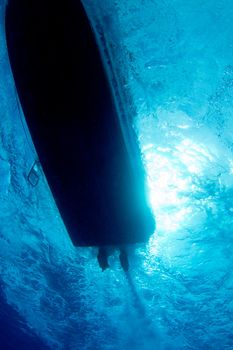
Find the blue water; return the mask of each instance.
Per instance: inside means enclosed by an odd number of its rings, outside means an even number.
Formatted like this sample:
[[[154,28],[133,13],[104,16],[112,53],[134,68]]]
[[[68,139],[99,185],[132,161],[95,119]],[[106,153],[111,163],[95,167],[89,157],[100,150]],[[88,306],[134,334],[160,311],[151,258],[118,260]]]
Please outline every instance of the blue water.
[[[0,349],[116,350],[114,349],[156,350],[233,349],[233,234],[232,230],[233,218],[233,28],[233,9],[231,0],[194,1],[174,0],[114,0],[84,0],[94,26],[100,26],[107,36],[123,96],[128,96],[128,110],[136,111],[132,123],[137,131],[147,175],[148,194],[157,222],[157,229],[147,246],[138,247],[130,256],[131,268],[129,275],[123,274],[116,255],[110,258],[111,269],[102,273],[96,263],[95,251],[91,249],[74,249],[55,206],[45,179],[41,172],[38,186],[34,188],[28,184],[26,176],[35,158],[35,152],[23,125],[23,115],[19,108],[7,54],[4,30],[4,16],[5,0],[0,0]]]

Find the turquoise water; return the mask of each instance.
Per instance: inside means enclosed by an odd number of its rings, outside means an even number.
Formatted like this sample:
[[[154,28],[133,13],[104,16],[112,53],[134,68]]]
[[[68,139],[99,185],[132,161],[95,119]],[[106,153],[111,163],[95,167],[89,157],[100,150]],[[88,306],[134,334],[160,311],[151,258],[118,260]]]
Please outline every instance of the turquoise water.
[[[220,350],[233,348],[233,271],[233,236],[232,232],[233,214],[232,196],[233,190],[233,10],[231,0],[210,1],[143,1],[96,1],[86,0],[85,4],[94,25],[98,25],[104,31],[110,45],[114,64],[128,109],[134,113],[132,123],[137,131],[147,175],[148,194],[157,221],[157,229],[147,246],[137,248],[130,256],[131,270],[127,277],[120,268],[117,255],[110,258],[111,269],[102,273],[96,263],[95,251],[90,249],[75,249],[71,243],[60,218],[42,173],[37,188],[29,186],[26,176],[35,158],[35,152],[22,124],[23,114],[19,110],[13,81],[8,60],[4,32],[4,0],[0,4],[0,171],[0,283],[5,304],[0,304],[0,313],[4,314],[7,304],[17,313],[25,337],[31,337],[31,333],[51,349],[131,349],[142,350],[165,349],[207,349]]]

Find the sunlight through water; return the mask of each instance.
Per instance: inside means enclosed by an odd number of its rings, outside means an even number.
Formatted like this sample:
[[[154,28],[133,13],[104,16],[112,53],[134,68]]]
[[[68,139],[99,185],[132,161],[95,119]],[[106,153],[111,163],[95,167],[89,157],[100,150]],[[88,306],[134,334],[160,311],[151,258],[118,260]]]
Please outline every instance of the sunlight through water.
[[[130,252],[130,272],[126,275],[120,267],[117,253],[110,257],[111,268],[102,273],[96,261],[96,251],[92,249],[76,249],[72,246],[42,172],[37,187],[28,186],[26,175],[35,158],[35,149],[29,147],[17,104],[17,98],[8,59],[4,29],[4,12],[6,0],[0,0],[0,64],[0,249],[0,285],[7,305],[18,312],[22,329],[26,329],[21,320],[51,349],[62,350],[132,350],[233,350],[233,344],[233,230],[233,19],[232,0],[196,1],[172,0],[155,1],[135,0],[83,0],[97,32],[106,36],[114,67],[127,112],[126,125],[132,124],[137,133],[147,177],[148,196],[156,221],[156,229],[147,245],[137,247]],[[4,308],[0,314],[8,313]]]

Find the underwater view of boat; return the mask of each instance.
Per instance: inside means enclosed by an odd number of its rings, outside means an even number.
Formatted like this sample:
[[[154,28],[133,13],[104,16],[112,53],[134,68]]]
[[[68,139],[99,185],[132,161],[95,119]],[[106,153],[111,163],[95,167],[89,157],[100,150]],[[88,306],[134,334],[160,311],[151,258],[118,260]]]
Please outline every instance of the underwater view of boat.
[[[148,203],[145,185],[145,175],[139,147],[134,129],[129,136],[120,118],[116,100],[113,96],[113,90],[108,73],[93,29],[81,1],[67,0],[68,1],[42,0],[38,2],[27,0],[9,0],[6,10],[6,33],[8,52],[17,91],[27,124],[43,170],[60,213],[74,246],[118,246],[147,242],[155,227],[154,218]],[[127,137],[134,139],[133,147],[127,147]]]

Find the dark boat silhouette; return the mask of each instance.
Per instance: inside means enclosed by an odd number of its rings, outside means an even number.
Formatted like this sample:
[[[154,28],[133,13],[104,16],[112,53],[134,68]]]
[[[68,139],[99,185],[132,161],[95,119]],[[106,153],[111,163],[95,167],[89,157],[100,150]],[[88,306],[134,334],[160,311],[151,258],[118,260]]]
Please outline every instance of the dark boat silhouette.
[[[136,137],[132,129],[131,136],[123,129],[110,81],[93,31],[82,3],[77,0],[42,0],[38,1],[26,0],[9,0],[6,9],[6,34],[9,56],[17,91],[24,113],[40,162],[65,225],[74,245],[79,246],[118,246],[146,242],[154,230],[154,219],[147,202],[145,187],[145,176]],[[132,148],[127,147],[127,137],[134,139]]]

